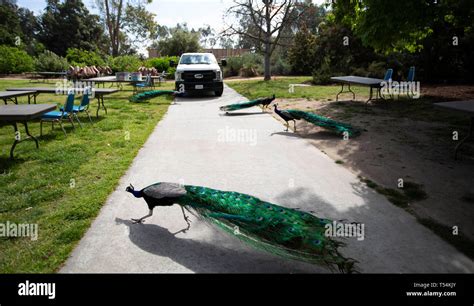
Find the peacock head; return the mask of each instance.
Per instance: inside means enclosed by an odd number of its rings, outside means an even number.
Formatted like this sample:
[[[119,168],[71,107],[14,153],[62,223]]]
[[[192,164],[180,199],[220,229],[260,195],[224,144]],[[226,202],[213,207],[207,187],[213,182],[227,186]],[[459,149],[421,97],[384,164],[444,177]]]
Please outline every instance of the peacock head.
[[[143,195],[141,191],[135,191],[134,187],[131,183],[126,189],[127,192],[132,193],[136,198],[140,198],[144,196]]]
[[[132,193],[133,193],[134,189],[134,187],[131,183],[126,189],[127,192]]]

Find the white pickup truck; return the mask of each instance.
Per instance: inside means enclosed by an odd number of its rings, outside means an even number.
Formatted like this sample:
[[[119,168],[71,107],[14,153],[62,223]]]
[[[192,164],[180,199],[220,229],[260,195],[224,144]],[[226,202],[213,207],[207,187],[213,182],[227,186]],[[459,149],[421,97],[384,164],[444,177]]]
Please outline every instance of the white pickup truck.
[[[212,53],[183,53],[181,56],[176,69],[175,78],[175,85],[176,91],[183,93],[188,92],[196,92],[213,91],[216,96],[221,96],[223,92],[223,74],[218,62]],[[226,67],[226,61],[222,60],[221,65]]]

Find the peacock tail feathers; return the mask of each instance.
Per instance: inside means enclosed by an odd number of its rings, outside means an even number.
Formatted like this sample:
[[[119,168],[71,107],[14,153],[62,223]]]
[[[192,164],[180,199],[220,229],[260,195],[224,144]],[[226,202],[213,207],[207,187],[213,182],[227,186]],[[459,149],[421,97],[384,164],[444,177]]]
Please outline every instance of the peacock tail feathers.
[[[170,90],[151,90],[153,91],[148,91],[136,94],[129,99],[130,102],[140,102],[148,100],[159,96],[168,94],[172,95],[176,95],[177,93],[176,91]]]
[[[361,131],[357,129],[348,124],[342,123],[323,116],[312,113],[299,110],[295,110],[289,109],[290,110],[285,110],[297,119],[303,119],[315,125],[323,127],[332,130],[336,131],[338,133],[342,134],[346,131],[350,137],[359,135]]]
[[[268,104],[276,98],[274,96],[270,98],[261,98],[247,102],[239,103],[232,104],[220,107],[221,112],[222,111],[233,111],[248,108],[259,105],[265,102],[269,102]]]
[[[333,222],[328,219],[320,218],[308,213],[276,205],[242,193],[216,190],[204,187],[194,186],[184,186],[186,195],[178,199],[177,203],[194,212],[205,220],[216,225],[223,230],[235,236],[253,247],[284,257],[325,266],[332,270],[337,267],[340,271],[350,273],[355,271],[354,265],[355,261],[344,257],[338,252],[338,248],[345,245],[343,243],[325,235],[325,225]]]

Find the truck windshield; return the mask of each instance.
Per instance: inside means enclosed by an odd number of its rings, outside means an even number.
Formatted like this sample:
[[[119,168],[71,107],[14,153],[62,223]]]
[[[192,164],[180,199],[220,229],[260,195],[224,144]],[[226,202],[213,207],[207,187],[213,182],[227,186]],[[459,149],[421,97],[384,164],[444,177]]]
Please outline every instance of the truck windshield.
[[[179,64],[191,65],[194,64],[215,64],[217,63],[214,57],[215,56],[204,54],[196,54],[194,55],[184,55],[182,56]]]

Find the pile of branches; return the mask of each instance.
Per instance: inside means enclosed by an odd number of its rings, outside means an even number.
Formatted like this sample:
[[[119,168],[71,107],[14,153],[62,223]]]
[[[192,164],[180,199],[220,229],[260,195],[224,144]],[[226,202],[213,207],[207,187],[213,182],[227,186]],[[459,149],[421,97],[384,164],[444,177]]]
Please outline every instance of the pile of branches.
[[[68,77],[74,79],[92,78],[107,75],[111,75],[112,73],[112,69],[108,66],[87,66],[83,67],[75,66],[77,67],[70,66],[67,72]]]
[[[138,72],[142,73],[142,75],[148,75],[155,76],[159,75],[159,73],[156,68],[152,67],[153,68],[148,68],[143,66],[138,69]]]

